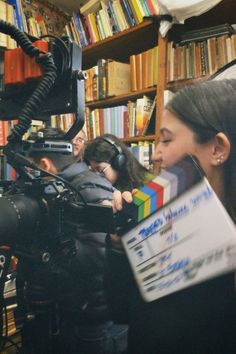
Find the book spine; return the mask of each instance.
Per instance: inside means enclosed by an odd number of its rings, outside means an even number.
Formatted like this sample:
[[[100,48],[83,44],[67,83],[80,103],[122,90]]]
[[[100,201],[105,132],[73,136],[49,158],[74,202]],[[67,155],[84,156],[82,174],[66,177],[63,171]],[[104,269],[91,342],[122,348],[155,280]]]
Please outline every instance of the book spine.
[[[21,8],[20,1],[22,0],[7,0],[8,4],[12,5],[15,11],[16,18],[17,22],[17,25],[20,31],[24,32],[24,28],[23,23],[21,12]]]
[[[121,0],[121,5],[123,2],[123,5],[126,10],[127,16],[129,17],[130,25],[133,26],[139,23],[136,20],[132,10],[128,1],[129,0]]]
[[[121,30],[119,26],[118,21],[114,12],[113,6],[111,0],[109,0],[108,5],[108,6],[107,10],[110,21],[111,26],[113,34],[117,33],[117,32],[121,31]]]
[[[82,22],[81,21],[77,14],[73,11],[72,16],[72,17],[74,21],[75,26],[76,26],[80,42],[82,47],[84,47],[88,45],[88,42],[85,35]]]
[[[102,99],[106,97],[106,66],[106,60],[101,58],[102,59],[99,59],[97,63],[98,67],[98,95],[99,99]]]

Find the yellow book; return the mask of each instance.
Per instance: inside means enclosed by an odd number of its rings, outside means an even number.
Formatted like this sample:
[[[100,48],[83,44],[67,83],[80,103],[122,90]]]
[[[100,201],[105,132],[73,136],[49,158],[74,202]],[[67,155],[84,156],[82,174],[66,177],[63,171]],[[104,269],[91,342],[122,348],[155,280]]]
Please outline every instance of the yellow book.
[[[95,132],[96,136],[95,134],[96,137],[101,135],[100,133],[100,129],[99,114],[99,109],[95,109],[94,111],[95,125]]]
[[[0,14],[1,20],[6,21],[7,21],[7,7],[5,2],[4,1],[0,1]],[[0,47],[7,48],[7,35],[5,34],[0,32]]]
[[[157,85],[158,69],[158,46],[157,46],[153,48],[153,84],[156,85]]]
[[[117,2],[117,9],[119,17],[122,23],[122,26],[125,28],[123,29],[127,29],[129,28],[129,24],[128,24],[126,19],[122,8],[120,2],[120,0],[113,0]]]
[[[7,22],[12,23],[10,24],[14,25],[14,10],[12,5],[6,3],[6,18]],[[7,48],[9,49],[13,49],[17,46],[15,41],[11,36],[7,36]]]
[[[88,16],[88,18],[90,22],[91,27],[95,41],[96,42],[100,40],[102,38],[100,38],[96,23],[95,16],[95,14],[93,13],[89,13]]]
[[[154,78],[153,80],[154,75],[153,71],[154,65],[154,55],[153,48],[152,48],[148,50],[147,58],[148,62],[148,67],[149,67],[147,83],[148,83],[148,87],[152,87],[154,83]]]
[[[137,91],[137,76],[136,59],[136,55],[131,55],[130,58],[130,77],[131,87],[131,91]]]
[[[32,17],[31,16],[28,20],[28,22],[30,30],[30,34],[35,37],[39,37],[38,29],[36,23],[35,19]]]
[[[132,2],[133,7],[134,9],[139,22],[140,24],[143,20],[143,18],[142,13],[139,7],[138,1],[136,0],[131,0]]]
[[[107,63],[107,68],[108,96],[115,96],[129,93],[131,89],[130,80],[130,64],[128,64],[111,60],[110,59]]]

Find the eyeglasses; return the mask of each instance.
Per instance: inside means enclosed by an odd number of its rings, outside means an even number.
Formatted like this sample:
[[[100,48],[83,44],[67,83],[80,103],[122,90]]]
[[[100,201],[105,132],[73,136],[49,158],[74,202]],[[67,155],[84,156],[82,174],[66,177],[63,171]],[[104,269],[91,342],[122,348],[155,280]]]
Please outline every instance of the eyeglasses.
[[[72,143],[78,143],[78,142],[82,144],[86,143],[85,142],[85,139],[84,139],[80,137],[76,137],[78,138],[74,138],[72,141]]]
[[[105,177],[105,175],[106,171],[112,166],[109,164],[101,170],[93,170],[90,166],[91,171],[92,170],[97,174],[101,176]]]

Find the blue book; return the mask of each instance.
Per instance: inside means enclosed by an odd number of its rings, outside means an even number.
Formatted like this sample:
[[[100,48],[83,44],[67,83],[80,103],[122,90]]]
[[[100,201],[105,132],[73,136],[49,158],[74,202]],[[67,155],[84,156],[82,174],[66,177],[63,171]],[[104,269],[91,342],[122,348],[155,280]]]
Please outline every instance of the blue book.
[[[108,2],[108,6],[107,10],[110,21],[111,26],[113,34],[117,33],[117,32],[121,31],[119,24],[116,17],[113,9],[111,0]]]
[[[77,12],[73,11],[72,14],[73,19],[75,24],[77,28],[80,41],[82,47],[84,47],[88,45],[88,43],[83,26],[81,21],[79,17],[76,13]]]
[[[121,5],[125,16],[127,21],[130,26],[133,26],[137,24],[134,17],[131,9],[127,1],[125,0],[120,0]]]
[[[16,22],[17,20],[17,25],[18,29],[22,31],[23,32],[24,32],[24,28],[23,23],[21,11],[21,6],[20,1],[22,0],[7,0],[7,3],[13,6],[15,14]]]

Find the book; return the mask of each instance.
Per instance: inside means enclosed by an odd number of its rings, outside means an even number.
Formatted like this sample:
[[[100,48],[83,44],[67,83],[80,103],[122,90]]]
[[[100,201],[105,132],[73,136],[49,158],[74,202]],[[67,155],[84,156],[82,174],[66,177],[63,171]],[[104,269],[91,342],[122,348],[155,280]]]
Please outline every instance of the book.
[[[100,40],[102,38],[100,38],[97,26],[95,17],[95,13],[89,13],[88,16],[89,23],[92,31],[93,37],[93,42],[96,42]]]
[[[136,69],[136,78],[137,86],[137,90],[141,90],[143,88],[143,84],[142,67],[142,53],[140,53],[135,55]]]
[[[114,11],[112,2],[110,0],[108,3],[107,11],[110,23],[111,29],[112,29],[112,33],[114,34],[120,31],[121,30],[117,19]]]
[[[148,86],[148,74],[150,69],[148,61],[148,51],[145,51],[141,53],[142,58],[141,63],[142,61],[142,88],[147,88]]]
[[[208,27],[196,30],[186,31],[181,34],[180,38],[181,38],[179,42],[178,43],[179,45],[183,45],[192,41],[202,41],[207,39],[211,37],[216,37],[224,35],[230,35],[234,33],[235,33],[235,31],[234,27],[228,24],[223,24],[216,26]]]
[[[112,36],[113,33],[112,32],[111,23],[110,25],[109,17],[107,11],[107,6],[102,0],[101,4],[102,8],[99,12],[100,12],[101,19],[105,30],[106,36],[107,37]]]
[[[127,22],[129,25],[129,27],[133,27],[132,26],[137,24],[136,22],[133,14],[129,4],[127,0],[120,0],[120,3],[123,9],[124,14],[126,18]]]
[[[18,29],[24,32],[23,20],[22,18],[21,7],[21,3],[20,5],[21,0],[7,0],[7,3],[13,6],[15,13],[15,17],[17,22],[16,26],[17,24]]]
[[[130,58],[130,79],[131,87],[131,91],[137,91],[137,72],[136,74],[137,70],[136,65],[135,55],[131,55]]]
[[[84,47],[88,45],[88,41],[86,37],[86,36],[81,19],[79,15],[74,11],[72,13],[72,18],[76,27],[78,34],[80,43],[82,47]]]
[[[146,135],[153,113],[155,110],[157,98],[155,95],[155,98],[154,98],[152,103],[151,106],[148,106],[147,109],[149,108],[149,111],[146,117],[146,121],[143,128],[142,135]]]
[[[98,70],[98,98],[101,99],[105,98],[106,97],[107,87],[107,83],[106,70],[107,60],[105,59],[100,58],[97,62]]]
[[[122,95],[130,92],[131,88],[130,81],[130,64],[128,64],[108,59],[107,64],[107,82],[108,86],[107,95],[109,97],[113,96]]]
[[[80,7],[80,13],[84,15],[88,15],[89,13],[98,11],[100,7],[100,0],[88,0],[90,1],[86,1],[84,5]]]
[[[113,0],[113,10],[117,21],[119,25],[121,31],[122,31],[128,28],[127,22],[126,20],[120,4],[118,0]]]
[[[13,6],[7,3],[5,3],[6,7],[6,18],[7,22],[13,25],[15,25],[15,19],[14,10]],[[7,35],[7,48],[10,49],[16,48],[17,45],[16,42],[11,36]]]
[[[6,21],[7,21],[7,7],[5,2],[1,0],[0,1],[0,8],[1,20]],[[7,35],[1,32],[0,33],[0,47],[5,48],[7,48]]]
[[[138,0],[130,0],[130,4],[132,4],[132,7],[136,16],[138,20],[138,23],[141,23],[143,21],[143,17],[140,7],[140,3],[139,5]]]
[[[144,95],[142,98],[138,98],[136,101],[136,111],[135,130],[135,135],[137,136],[141,136],[143,135],[143,131],[147,124],[147,120],[149,119],[149,114],[151,110],[153,103],[153,102],[148,96]]]

